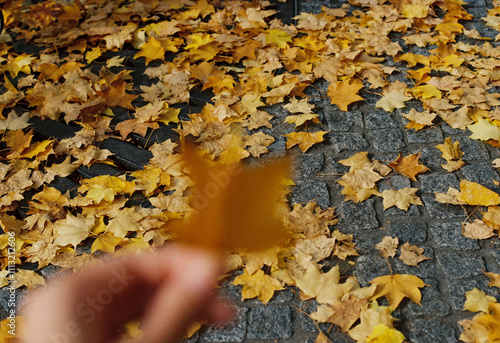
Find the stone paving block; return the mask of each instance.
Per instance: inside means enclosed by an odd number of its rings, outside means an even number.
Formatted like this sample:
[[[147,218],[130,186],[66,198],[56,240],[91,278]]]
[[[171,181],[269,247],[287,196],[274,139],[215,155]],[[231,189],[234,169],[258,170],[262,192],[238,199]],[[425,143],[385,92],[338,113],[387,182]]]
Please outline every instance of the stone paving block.
[[[460,171],[465,179],[469,181],[478,183],[491,189],[498,192],[498,186],[495,186],[492,180],[500,181],[500,178],[497,173],[492,166],[491,161],[486,164],[482,164],[466,165],[461,168]]]
[[[487,150],[484,143],[464,137],[463,139],[462,137],[458,139],[460,144],[460,148],[464,153],[462,159],[466,162],[476,160],[487,160],[490,158]],[[456,141],[453,138],[452,141]]]
[[[381,129],[368,132],[368,138],[371,143],[376,150],[383,153],[394,152],[398,152],[402,150],[406,146],[403,140],[402,132],[398,129]]]
[[[443,135],[439,129],[435,128],[431,128],[424,130],[419,131],[411,130],[406,130],[407,140],[408,143],[428,143],[433,142],[440,143],[444,141]]]
[[[337,213],[339,213],[339,222],[338,227],[342,232],[347,231],[352,231],[378,228],[379,225],[376,217],[376,213],[374,207],[374,199],[369,199],[365,201],[357,204],[350,201],[342,203]]]
[[[471,277],[476,276],[483,275],[481,270],[485,270],[484,262],[481,257],[462,257],[458,254],[454,253],[446,254],[437,255],[437,259],[439,264],[442,268],[446,278],[450,280],[454,280],[458,279]]]
[[[271,299],[268,304],[271,305],[276,305],[283,304],[290,301],[294,298],[295,294],[294,290],[290,289],[291,288],[287,288],[285,289],[280,291],[276,291]],[[245,300],[245,304],[252,306],[253,305],[258,306],[262,306],[262,302],[257,298],[252,298],[254,299],[249,299]]]
[[[424,279],[424,282],[430,287],[425,287],[421,289],[422,298],[421,301],[421,305],[417,304],[413,302],[409,301],[406,306],[402,309],[404,317],[406,317],[406,320],[411,319],[416,316],[438,316],[442,317],[451,314],[451,309],[450,305],[446,303],[442,300],[442,296],[438,288],[438,282],[434,279]]]
[[[383,236],[387,235],[385,231],[381,230],[368,231],[364,230],[363,231],[353,232],[353,238],[355,245],[356,243],[356,248],[361,255],[370,254],[379,254],[378,250],[375,248],[375,244],[382,240]]]
[[[392,236],[398,237],[400,244],[404,244],[406,242],[413,244],[425,242],[427,238],[427,226],[425,222],[421,222],[413,220],[406,221],[408,222],[394,223],[390,223],[390,232],[392,232]]]
[[[247,338],[251,339],[261,340],[265,339],[285,339],[291,337],[293,331],[292,326],[292,315],[290,307],[286,306],[267,306],[269,307],[250,308],[248,319]]]
[[[436,201],[434,194],[430,195],[431,194],[425,194],[420,197],[425,206],[425,210],[427,210],[430,216],[435,219],[442,219],[461,218],[465,219],[464,210],[460,206],[447,204],[443,204]]]
[[[380,256],[380,254],[376,255],[374,254],[372,255],[365,255],[358,258],[354,267],[353,272],[362,286],[367,286],[374,278],[385,275],[390,275],[391,273],[386,259]]]
[[[423,247],[424,249],[423,256],[430,258],[419,263],[418,262],[418,266],[411,266],[407,265],[399,259],[399,254],[393,260],[393,272],[400,274],[409,274],[417,276],[421,278],[434,278],[436,273],[436,268],[434,254],[433,249],[429,247]]]
[[[329,7],[330,7],[330,1],[328,0],[315,0],[317,1],[312,1],[300,2],[300,7],[299,7],[301,12],[306,12],[311,13],[318,14],[322,12],[322,6]]]
[[[363,126],[362,116],[360,111],[354,111],[344,112],[337,108],[334,108],[330,105],[329,105],[323,109],[323,115],[325,120],[328,125],[329,130],[333,132],[345,132],[349,130],[354,127],[358,127],[362,128]]]
[[[452,173],[446,174],[436,174],[420,175],[419,180],[421,184],[421,193],[433,193],[435,192],[446,193],[450,187],[457,189],[461,188],[460,187],[460,182],[457,176]]]
[[[379,181],[378,184],[379,192],[382,192],[386,190],[399,189],[397,190],[401,189],[411,187],[411,184],[410,179],[404,176],[399,174],[394,174],[396,175],[392,175],[384,180]]]
[[[310,180],[305,180],[301,181],[296,181],[292,193],[291,199],[291,203],[301,203],[310,201],[314,201],[318,203],[322,208],[327,208],[331,205],[328,189],[326,183],[320,181]]]
[[[335,154],[345,151],[362,151],[367,149],[369,145],[367,141],[363,137],[362,133],[343,133],[333,132],[329,134],[330,144],[329,146]]]
[[[400,209],[395,206],[389,208],[384,211],[385,216],[392,216],[409,217],[421,215],[420,214],[419,206],[415,205],[410,205],[410,206],[407,211],[403,210]]]
[[[269,154],[265,156],[270,157],[284,157],[286,154],[286,140],[284,136],[278,135],[278,137],[275,137],[275,141],[269,146],[268,145]]]
[[[440,165],[446,163],[446,160],[441,157],[442,153],[438,149],[425,147],[423,149],[420,147],[416,147],[409,152],[416,153],[420,151],[421,153],[420,162],[433,171],[442,172],[446,171]],[[419,175],[422,176],[424,175]]]
[[[458,342],[455,331],[450,325],[434,320],[427,320],[417,319],[412,321],[410,325],[410,331],[409,340],[413,343],[453,343]]]
[[[399,126],[394,116],[392,116],[383,110],[379,109],[374,109],[372,108],[363,113],[363,117],[366,129],[372,130],[376,129],[399,128]]]
[[[318,304],[314,299],[308,301],[301,304],[297,313],[298,320],[301,330],[308,333],[318,333],[318,328],[312,319],[308,315],[312,313],[316,312]],[[327,332],[329,329],[331,324],[327,323],[317,323],[322,332]],[[337,331],[334,326],[331,331],[333,332]],[[313,337],[316,338],[317,336]]]
[[[452,300],[451,304],[454,309],[458,310],[462,310],[466,299],[465,294],[466,292],[471,291],[474,287],[488,294],[494,295],[498,293],[498,289],[494,287],[488,287],[489,279],[486,275],[478,275],[473,278],[467,279],[457,280],[449,284],[449,293]]]
[[[471,239],[463,236],[462,231],[462,222],[452,222],[448,223],[435,224],[430,227],[430,231],[434,239],[438,246],[444,248],[449,247],[455,250],[461,251],[466,250],[478,250],[480,247],[477,240]]]
[[[306,155],[299,155],[298,162],[298,169],[296,173],[295,173],[297,177],[302,178],[314,177],[316,173],[319,173],[323,167],[325,159],[323,153],[314,153]]]
[[[235,317],[230,325],[224,326],[219,326],[215,325],[207,326],[203,333],[200,334],[206,341],[211,342],[241,342],[245,339],[247,328],[247,316],[248,308],[242,307],[233,306]]]
[[[327,173],[338,174],[344,174],[348,172],[350,168],[341,164],[337,161],[341,160],[341,158],[337,159],[338,158],[333,158],[329,156],[327,159],[327,169],[328,169]],[[342,175],[332,175],[332,178],[340,179]]]

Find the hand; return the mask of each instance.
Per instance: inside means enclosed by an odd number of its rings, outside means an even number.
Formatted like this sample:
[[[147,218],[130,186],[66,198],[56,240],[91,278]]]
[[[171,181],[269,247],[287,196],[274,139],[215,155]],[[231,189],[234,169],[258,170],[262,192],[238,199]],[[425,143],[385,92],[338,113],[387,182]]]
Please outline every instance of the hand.
[[[67,275],[49,282],[47,287],[33,293],[20,313],[25,317],[23,335],[26,343],[57,343],[120,342],[119,329],[130,320],[139,319],[144,333],[139,342],[157,343],[174,342],[181,340],[191,322],[198,319],[206,319],[212,322],[227,321],[231,316],[231,311],[226,303],[217,297],[214,292],[215,283],[222,270],[222,262],[218,257],[211,253],[197,249],[177,246],[163,250],[156,254],[150,253],[107,260],[104,264],[96,266],[72,275]]]

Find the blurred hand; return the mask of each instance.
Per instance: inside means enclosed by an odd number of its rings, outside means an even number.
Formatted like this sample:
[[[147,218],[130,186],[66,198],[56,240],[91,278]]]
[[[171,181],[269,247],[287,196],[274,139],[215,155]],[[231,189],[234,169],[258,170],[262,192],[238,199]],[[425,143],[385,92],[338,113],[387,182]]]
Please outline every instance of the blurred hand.
[[[194,320],[205,319],[211,322],[229,321],[232,313],[227,304],[216,296],[214,287],[217,279],[222,271],[222,262],[220,258],[209,252],[193,248],[177,246],[163,250],[156,254],[150,253],[107,260],[104,264],[96,266],[72,275],[67,275],[50,281],[47,287],[33,293],[20,313],[25,317],[23,335],[25,343],[61,343],[116,342],[120,341],[119,329],[130,320],[138,319],[141,323],[141,329],[144,333],[139,342],[155,343],[175,342],[183,338],[187,328]]]

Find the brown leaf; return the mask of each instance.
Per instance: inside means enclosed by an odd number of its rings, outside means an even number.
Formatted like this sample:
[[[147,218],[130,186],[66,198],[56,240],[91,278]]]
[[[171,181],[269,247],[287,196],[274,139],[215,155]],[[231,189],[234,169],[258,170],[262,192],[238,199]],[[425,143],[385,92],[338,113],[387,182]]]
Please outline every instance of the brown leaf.
[[[406,264],[412,266],[416,266],[421,262],[430,258],[423,255],[424,249],[414,245],[410,245],[407,241],[401,248],[400,260],[404,262]]]
[[[376,249],[380,251],[382,257],[386,258],[390,257],[394,257],[397,251],[397,248],[399,244],[399,241],[397,237],[393,238],[389,236],[385,236],[379,244],[378,242],[375,246]]]
[[[426,171],[431,170],[418,162],[421,155],[421,152],[414,154],[404,157],[400,153],[397,159],[389,164],[389,166],[395,169],[399,173],[406,176],[412,180],[417,182],[416,175],[426,172]]]

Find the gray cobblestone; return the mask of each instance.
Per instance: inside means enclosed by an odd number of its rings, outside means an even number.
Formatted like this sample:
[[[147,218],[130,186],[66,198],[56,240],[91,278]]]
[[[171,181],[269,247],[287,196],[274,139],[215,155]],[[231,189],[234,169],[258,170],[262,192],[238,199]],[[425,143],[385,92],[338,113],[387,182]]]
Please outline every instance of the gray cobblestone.
[[[298,162],[298,170],[296,174],[300,178],[306,178],[313,177],[316,173],[320,172],[324,165],[324,161],[325,159],[323,153],[312,153],[314,154],[303,155],[299,155]]]
[[[388,115],[385,111],[379,109],[373,110],[364,112],[363,117],[365,123],[365,127],[370,130],[378,129],[398,128],[398,124],[393,116]]]
[[[367,149],[369,145],[367,141],[363,137],[362,133],[341,133],[333,132],[329,134],[331,144],[330,147],[335,154],[345,151],[362,151]]]
[[[338,227],[343,231],[349,231],[367,229],[374,229],[378,227],[378,222],[376,217],[376,213],[374,207],[374,199],[369,199],[364,202],[356,204],[350,201],[342,203],[339,210],[339,222]]]
[[[462,158],[465,162],[477,160],[488,160],[489,156],[488,152],[484,144],[478,141],[467,138],[459,138],[460,147],[464,154]],[[451,139],[454,141],[456,139]]]
[[[406,130],[407,138],[407,143],[423,143],[436,142],[436,143],[444,141],[441,131],[436,128],[431,128],[424,130],[420,131],[410,130]]]
[[[422,193],[433,193],[435,192],[446,193],[450,187],[457,189],[461,186],[459,180],[455,174],[449,173],[447,174],[438,174],[420,175],[419,180],[421,184],[421,189]]]
[[[456,310],[462,310],[466,299],[465,294],[467,292],[473,290],[473,288],[477,288],[489,294],[495,294],[499,291],[496,288],[487,286],[489,279],[484,275],[479,275],[469,279],[456,280],[449,285],[449,293],[452,300],[452,307]]]
[[[403,137],[401,131],[397,129],[383,129],[379,130],[368,132],[368,138],[374,148],[380,152],[385,153],[394,152],[398,152],[407,145],[403,141]]]
[[[323,110],[324,119],[325,118],[329,128],[333,132],[344,132],[348,131],[354,127],[363,127],[363,123],[361,113],[358,111],[343,112],[337,108],[333,109],[330,105]]]
[[[498,187],[494,185],[493,180],[500,181],[500,179],[497,173],[491,166],[491,162],[488,162],[488,164],[481,164],[467,165],[463,166],[460,170],[466,180],[473,182],[476,182],[482,185],[492,189],[498,192]]]
[[[406,242],[412,244],[425,242],[427,238],[427,227],[425,222],[420,222],[412,220],[407,222],[397,223],[391,223],[390,228],[393,236],[398,237],[400,243],[403,244]]]
[[[248,309],[243,307],[239,307],[233,306],[233,310],[235,313],[235,317],[230,325],[222,326],[213,325],[207,327],[201,335],[207,342],[241,342],[245,339],[247,328],[247,316]]]
[[[442,219],[461,218],[465,219],[464,211],[461,207],[453,205],[447,204],[443,204],[435,201],[435,195],[425,194],[420,197],[425,206],[425,208],[429,213],[430,216],[435,219]]]
[[[451,309],[450,305],[446,303],[442,300],[442,296],[438,288],[438,282],[434,279],[424,279],[424,282],[430,287],[425,287],[421,289],[422,298],[421,301],[421,305],[417,304],[413,302],[408,302],[407,306],[403,308],[402,311],[405,317],[410,318],[418,316],[438,316],[442,317],[451,314]]]
[[[381,276],[390,274],[390,270],[386,259],[379,256],[369,255],[365,255],[359,257],[354,268],[354,274],[362,286],[366,286],[375,278]]]
[[[395,174],[397,175],[392,175],[384,180],[378,182],[378,186],[379,190],[381,193],[386,190],[391,190],[395,188],[397,189],[401,189],[411,187],[411,183],[409,178],[405,177],[406,176]]]
[[[455,250],[461,251],[466,250],[478,250],[480,247],[476,240],[465,237],[462,233],[462,222],[453,222],[449,223],[436,224],[431,226],[430,230],[436,242],[439,247],[449,247]]]
[[[330,199],[328,189],[326,183],[320,181],[310,180],[306,180],[302,181],[295,181],[296,186],[293,189],[291,200],[292,203],[301,203],[305,202],[314,201],[318,203],[322,208],[326,208],[330,206]]]
[[[410,333],[409,340],[413,343],[453,343],[458,342],[456,338],[456,333],[454,329],[447,324],[434,320],[429,320],[415,319],[410,325]]]
[[[393,269],[396,273],[401,274],[408,274],[415,275],[421,278],[434,278],[436,273],[436,269],[434,255],[432,248],[428,247],[424,247],[424,251],[423,256],[430,258],[417,264],[419,266],[411,266],[407,265],[402,261],[398,258],[394,258],[393,263]]]
[[[461,257],[459,254],[453,253],[447,254],[438,255],[437,258],[439,264],[442,268],[446,277],[451,280],[453,280],[481,275],[483,275],[482,270],[486,269],[484,263],[481,257]]]
[[[268,339],[282,339],[289,338],[292,334],[293,331],[292,326],[292,316],[291,309],[287,306],[270,306],[266,307],[252,308],[249,311],[249,319],[247,333],[247,338],[259,340]]]

